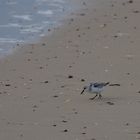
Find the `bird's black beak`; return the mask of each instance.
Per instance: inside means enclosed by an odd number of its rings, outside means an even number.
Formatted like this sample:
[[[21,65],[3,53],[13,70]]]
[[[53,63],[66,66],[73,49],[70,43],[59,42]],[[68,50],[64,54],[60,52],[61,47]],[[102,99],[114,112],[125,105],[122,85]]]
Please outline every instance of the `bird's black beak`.
[[[86,88],[84,88],[81,93],[82,94],[83,94]]]

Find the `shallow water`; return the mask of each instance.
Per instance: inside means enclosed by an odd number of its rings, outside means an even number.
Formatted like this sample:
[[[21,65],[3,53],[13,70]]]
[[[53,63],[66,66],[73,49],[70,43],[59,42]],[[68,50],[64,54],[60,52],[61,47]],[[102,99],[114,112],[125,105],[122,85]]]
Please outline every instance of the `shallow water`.
[[[0,55],[9,53],[12,49],[14,47],[19,43],[20,44],[27,42],[35,41],[35,39],[46,35],[49,28],[54,26],[54,27],[59,25],[60,24],[61,24],[60,20],[64,17],[71,11],[75,9],[76,7],[75,3],[70,2],[70,0],[0,0],[0,51]]]

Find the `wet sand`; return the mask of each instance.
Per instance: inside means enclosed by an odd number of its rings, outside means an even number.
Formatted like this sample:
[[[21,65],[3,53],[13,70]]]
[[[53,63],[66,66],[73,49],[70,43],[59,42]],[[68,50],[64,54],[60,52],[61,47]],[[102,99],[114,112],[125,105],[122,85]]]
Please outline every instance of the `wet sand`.
[[[140,139],[140,73],[140,54],[139,40],[140,32],[140,13],[139,9],[140,5],[140,0],[101,0],[95,1],[89,0],[82,3],[85,7],[83,10],[75,12],[65,21],[63,26],[59,28],[50,30],[52,34],[42,39],[38,44],[31,44],[27,47],[23,47],[13,54],[0,60],[0,127],[0,139],[7,140],[11,139],[18,140],[42,140],[40,139],[55,140],[129,140]],[[79,95],[83,87],[92,81],[111,82],[110,86],[106,87],[102,94],[104,98],[100,99],[90,100],[88,99],[94,96],[90,94]],[[98,5],[95,7],[94,1]]]

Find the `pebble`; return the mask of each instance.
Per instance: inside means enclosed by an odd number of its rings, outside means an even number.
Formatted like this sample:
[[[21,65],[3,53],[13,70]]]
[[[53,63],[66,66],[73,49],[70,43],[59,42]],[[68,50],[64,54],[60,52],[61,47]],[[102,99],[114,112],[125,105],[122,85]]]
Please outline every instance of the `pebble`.
[[[129,0],[128,3],[132,4],[133,2],[133,0]]]
[[[85,135],[87,133],[84,132],[81,134]]]
[[[51,126],[55,127],[58,125],[54,124]]]
[[[111,102],[107,101],[109,102],[105,102],[110,105],[115,105],[113,104],[115,103]]]
[[[85,16],[85,13],[81,13],[80,16]]]
[[[71,79],[74,77],[71,75],[69,75],[68,78]]]
[[[60,97],[57,95],[52,96],[55,98],[56,98]]]
[[[12,85],[10,84],[5,84],[6,87],[7,85],[7,87]]]
[[[68,132],[68,129],[64,129],[63,132]]]
[[[45,46],[47,44],[43,43],[42,42],[42,46]]]
[[[63,120],[62,121],[63,123],[67,123],[69,121]]]
[[[124,125],[128,126],[131,124],[127,123]]]
[[[85,80],[86,79],[81,79],[81,82],[84,82]]]
[[[44,81],[44,83],[48,83],[48,81]]]

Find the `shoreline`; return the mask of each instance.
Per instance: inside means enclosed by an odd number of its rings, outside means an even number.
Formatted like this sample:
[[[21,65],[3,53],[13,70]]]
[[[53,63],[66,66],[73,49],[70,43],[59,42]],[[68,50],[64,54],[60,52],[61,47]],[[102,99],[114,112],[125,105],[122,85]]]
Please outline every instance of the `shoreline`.
[[[1,114],[0,121],[1,126],[0,131],[0,139],[7,140],[11,139],[18,140],[20,139],[33,140],[45,139],[54,140],[62,139],[61,140],[109,140],[139,139],[140,137],[139,133],[140,121],[139,117],[140,113],[139,107],[140,103],[140,91],[139,85],[140,81],[139,74],[140,68],[139,41],[140,15],[139,11],[140,1],[116,0],[110,1],[96,0],[98,7],[93,7],[94,2],[89,0],[82,11],[78,11],[68,18],[64,19],[64,25],[58,28],[53,30],[51,35],[43,38],[37,43],[30,44],[26,47],[22,47],[15,53],[4,58],[0,59],[0,110]],[[94,95],[89,94],[79,95],[84,86],[87,85],[91,82],[110,82],[110,84],[117,84],[120,86],[110,86],[106,87],[102,94],[103,98],[92,101],[88,100]]]

